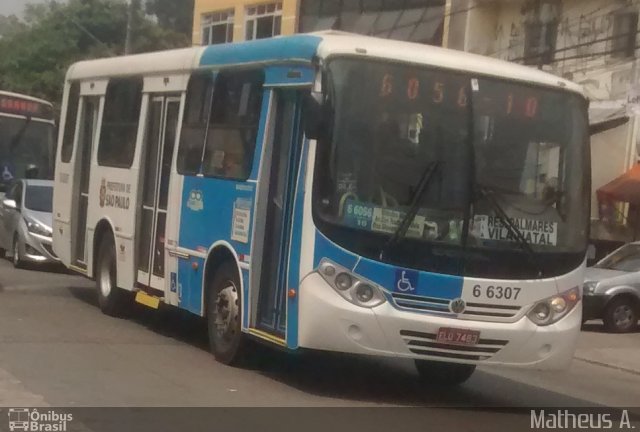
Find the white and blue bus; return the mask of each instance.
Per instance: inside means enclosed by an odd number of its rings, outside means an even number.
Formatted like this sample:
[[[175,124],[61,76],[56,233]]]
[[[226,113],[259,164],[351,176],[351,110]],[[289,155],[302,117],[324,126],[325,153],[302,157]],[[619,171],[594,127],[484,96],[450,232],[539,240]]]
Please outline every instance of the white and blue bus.
[[[155,309],[165,303],[207,318],[211,349],[219,361],[232,364],[247,354],[252,338],[290,350],[309,349],[414,359],[420,375],[431,381],[454,384],[465,381],[479,364],[555,369],[569,365],[581,323],[581,297],[589,217],[590,173],[587,101],[579,86],[540,71],[479,56],[422,45],[330,32],[82,62],[72,66],[67,74],[56,167],[54,203],[54,248],[67,267],[96,280],[100,307],[106,314],[118,315],[132,299]]]

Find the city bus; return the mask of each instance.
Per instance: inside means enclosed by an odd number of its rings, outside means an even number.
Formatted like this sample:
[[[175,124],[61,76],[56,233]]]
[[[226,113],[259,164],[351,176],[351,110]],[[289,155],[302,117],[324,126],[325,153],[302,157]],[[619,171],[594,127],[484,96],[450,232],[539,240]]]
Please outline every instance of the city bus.
[[[0,193],[6,192],[7,186],[15,179],[29,177],[48,179],[53,178],[55,143],[55,123],[53,105],[46,101],[25,95],[0,90]]]
[[[334,32],[326,32],[81,62],[70,67],[66,79],[55,176],[54,209],[54,250],[65,266],[95,280],[100,309],[108,315],[124,315],[134,300],[151,308],[174,306],[206,319],[211,350],[219,362],[236,364],[249,356],[256,340],[289,351],[313,350],[412,359],[425,382],[452,385],[466,381],[478,365],[518,366],[543,369],[565,368],[572,358],[581,323],[581,292],[589,223],[590,172],[587,100],[579,86],[539,70],[442,48]]]

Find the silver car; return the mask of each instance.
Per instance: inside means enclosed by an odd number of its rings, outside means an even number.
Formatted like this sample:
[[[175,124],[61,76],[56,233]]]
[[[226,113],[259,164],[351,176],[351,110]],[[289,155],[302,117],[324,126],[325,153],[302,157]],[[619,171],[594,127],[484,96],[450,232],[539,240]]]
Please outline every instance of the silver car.
[[[583,322],[592,319],[603,319],[605,327],[609,332],[623,333],[635,331],[640,315],[640,241],[624,245],[593,266],[587,269],[583,289]]]
[[[55,262],[59,261],[52,248],[52,209],[53,181],[45,180],[18,180],[12,184],[0,205],[0,254],[10,253],[14,266],[19,267],[27,263],[34,263],[39,264]]]

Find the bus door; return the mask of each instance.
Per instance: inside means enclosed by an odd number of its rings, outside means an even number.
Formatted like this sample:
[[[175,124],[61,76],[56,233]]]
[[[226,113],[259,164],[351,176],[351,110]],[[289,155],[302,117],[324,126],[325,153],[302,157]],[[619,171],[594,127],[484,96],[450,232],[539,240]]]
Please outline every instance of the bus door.
[[[86,269],[86,239],[87,217],[89,194],[89,186],[92,156],[94,151],[100,101],[100,97],[90,96],[84,96],[81,100],[80,126],[77,153],[74,172],[74,177],[79,180],[74,183],[72,204],[71,230],[72,234],[72,264],[82,269]]]
[[[181,98],[178,96],[152,95],[149,104],[146,139],[141,168],[142,190],[142,200],[138,218],[137,245],[137,281],[139,285],[165,292],[165,235],[167,218],[170,179],[174,150],[176,143]]]
[[[301,132],[297,128],[300,105],[298,91],[290,89],[276,89],[274,93],[276,110],[271,145],[266,151],[263,163],[263,173],[259,183],[268,187],[260,189],[259,201],[266,202],[266,216],[257,232],[264,232],[264,238],[256,242],[258,250],[252,250],[252,255],[262,257],[260,265],[251,267],[256,274],[252,275],[251,280],[259,281],[258,294],[257,328],[283,338],[286,331],[287,304],[286,299],[288,285],[287,281],[290,269],[298,265],[289,261],[293,207],[301,148],[299,144]]]

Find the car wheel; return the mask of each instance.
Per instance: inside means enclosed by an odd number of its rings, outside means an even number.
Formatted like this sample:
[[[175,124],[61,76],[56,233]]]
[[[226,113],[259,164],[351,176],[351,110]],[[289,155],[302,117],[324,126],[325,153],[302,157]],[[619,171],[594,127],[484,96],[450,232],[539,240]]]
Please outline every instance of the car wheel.
[[[244,356],[248,342],[241,330],[241,294],[240,283],[234,263],[227,261],[217,268],[210,285],[207,300],[207,319],[210,350],[218,361],[224,364],[231,365],[240,362]]]
[[[110,237],[104,237],[100,244],[96,272],[96,283],[98,294],[98,300],[100,308],[105,315],[116,316],[122,316],[129,304],[127,292],[117,286],[117,266],[114,242]]]
[[[428,385],[445,386],[457,386],[467,381],[472,375],[476,369],[475,365],[462,364],[441,362],[425,360],[415,360],[415,365],[422,382]]]
[[[23,261],[20,254],[19,239],[17,235],[14,237],[12,249],[12,262],[14,267],[17,268],[22,268],[23,266]]]
[[[632,299],[626,296],[624,297],[617,297],[610,301],[606,307],[603,319],[606,330],[610,332],[619,333],[625,333],[632,332],[636,328],[639,317],[637,308]]]

